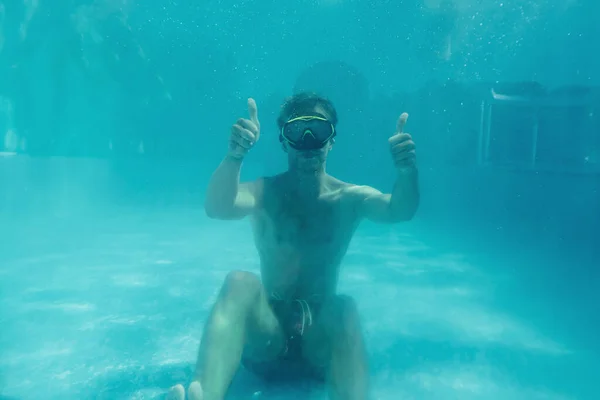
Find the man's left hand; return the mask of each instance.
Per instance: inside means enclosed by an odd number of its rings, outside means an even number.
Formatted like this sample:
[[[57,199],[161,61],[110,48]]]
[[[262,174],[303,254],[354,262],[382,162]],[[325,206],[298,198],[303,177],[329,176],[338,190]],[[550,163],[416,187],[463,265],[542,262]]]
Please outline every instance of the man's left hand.
[[[416,166],[415,145],[410,134],[404,132],[404,128],[408,118],[408,113],[402,113],[398,120],[397,125],[396,133],[388,139],[393,160],[396,167],[402,170],[415,168]]]

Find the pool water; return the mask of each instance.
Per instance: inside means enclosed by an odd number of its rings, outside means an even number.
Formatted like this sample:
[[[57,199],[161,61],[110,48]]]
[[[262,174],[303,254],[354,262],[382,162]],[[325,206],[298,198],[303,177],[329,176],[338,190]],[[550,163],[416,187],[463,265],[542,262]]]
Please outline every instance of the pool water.
[[[88,218],[68,219],[58,217],[11,223],[9,247],[0,259],[2,337],[0,344],[0,399],[161,399],[170,385],[190,380],[204,321],[225,275],[232,269],[259,270],[248,221],[230,222],[209,221],[200,210],[144,210],[126,209]],[[354,297],[359,305],[370,355],[374,399],[592,399],[598,392],[593,385],[599,360],[586,350],[586,344],[574,343],[564,329],[553,329],[562,323],[549,307],[531,311],[518,305],[532,303],[519,281],[518,268],[500,268],[506,249],[484,256],[448,250],[424,230],[408,225],[392,227],[364,224],[358,231],[345,258],[339,290]],[[287,389],[263,387],[250,376],[240,377],[234,385],[232,398],[253,399],[325,398],[322,388]]]

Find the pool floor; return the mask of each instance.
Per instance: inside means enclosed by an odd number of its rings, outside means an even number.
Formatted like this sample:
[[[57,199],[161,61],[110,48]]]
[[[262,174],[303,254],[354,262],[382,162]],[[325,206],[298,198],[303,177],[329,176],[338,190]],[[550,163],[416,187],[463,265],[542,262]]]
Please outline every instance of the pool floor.
[[[209,222],[199,210],[123,211],[106,216],[64,220],[56,217],[15,222],[0,235],[11,247],[0,256],[0,275],[2,335],[0,341],[0,399],[159,399],[172,384],[190,380],[204,320],[226,273],[233,269],[258,270],[258,261],[247,222]],[[361,313],[371,362],[373,399],[487,399],[518,400],[593,399],[600,394],[596,386],[599,362],[583,343],[575,343],[553,326],[561,325],[560,317],[544,310],[531,319],[517,305],[530,301],[513,268],[504,270],[487,265],[482,257],[440,249],[422,230],[415,234],[408,225],[391,228],[367,224],[359,229],[344,261],[339,290],[356,298]],[[230,397],[237,399],[323,399],[325,393],[319,388],[264,388],[249,375],[237,379]],[[501,261],[501,253],[488,255],[490,260]]]

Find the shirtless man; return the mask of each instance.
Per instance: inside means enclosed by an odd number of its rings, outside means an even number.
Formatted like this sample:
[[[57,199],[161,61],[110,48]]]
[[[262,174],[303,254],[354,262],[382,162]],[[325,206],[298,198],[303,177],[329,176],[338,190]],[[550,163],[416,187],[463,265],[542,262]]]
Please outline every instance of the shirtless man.
[[[327,174],[325,170],[327,156],[335,141],[337,117],[334,107],[328,100],[316,95],[303,93],[293,96],[283,104],[278,122],[283,150],[287,153],[289,167],[287,172],[248,183],[239,183],[242,160],[261,135],[255,100],[248,99],[249,119],[240,119],[232,127],[227,154],[213,175],[209,184],[205,206],[207,216],[230,221],[250,216],[261,265],[261,277],[239,269],[228,274],[204,328],[195,375],[187,392],[188,400],[222,400],[240,364],[267,379],[281,378],[285,375],[317,378],[326,382],[331,400],[366,400],[368,391],[368,372],[367,357],[356,305],[350,297],[336,293],[340,264],[359,222],[364,218],[383,223],[394,223],[410,220],[417,210],[419,199],[414,142],[404,129],[408,115],[404,112],[399,118],[395,134],[388,139],[397,174],[393,194],[383,194],[374,188],[345,183]],[[175,385],[169,392],[168,399],[184,400],[185,391],[182,385]]]

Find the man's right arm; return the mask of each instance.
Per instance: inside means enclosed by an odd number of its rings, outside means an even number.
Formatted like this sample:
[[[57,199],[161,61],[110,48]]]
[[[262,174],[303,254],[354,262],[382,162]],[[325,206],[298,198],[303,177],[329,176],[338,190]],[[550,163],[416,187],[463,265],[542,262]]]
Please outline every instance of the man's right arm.
[[[208,187],[205,203],[205,211],[210,218],[221,219],[241,219],[250,214],[254,211],[259,193],[262,189],[259,184],[263,181],[240,184],[240,172],[243,159],[260,137],[260,125],[257,114],[257,107],[255,101],[250,97],[248,104],[249,119],[240,118],[231,128],[228,153],[211,177]]]
[[[230,220],[241,219],[252,213],[256,205],[256,199],[258,192],[258,182],[243,183],[239,183],[242,160],[227,155],[213,174],[210,180],[205,201],[205,211],[208,217],[216,219]]]

